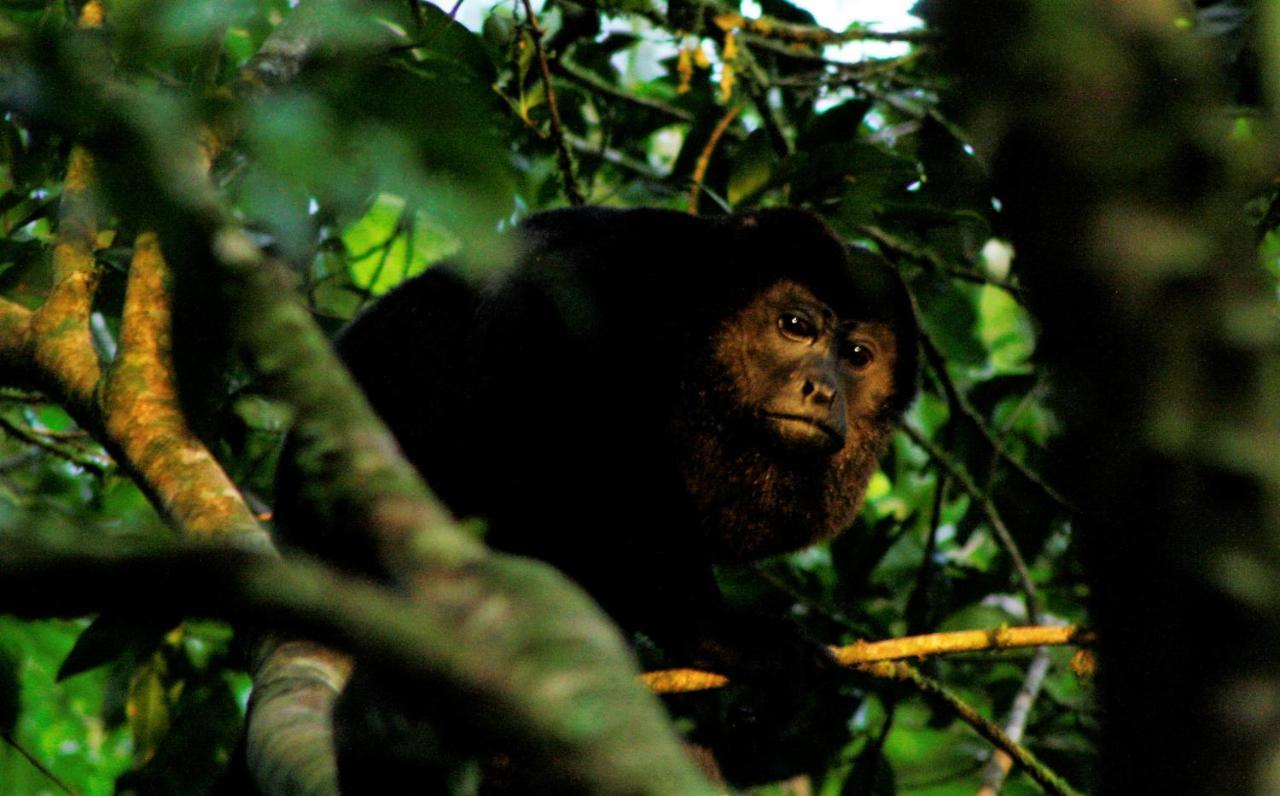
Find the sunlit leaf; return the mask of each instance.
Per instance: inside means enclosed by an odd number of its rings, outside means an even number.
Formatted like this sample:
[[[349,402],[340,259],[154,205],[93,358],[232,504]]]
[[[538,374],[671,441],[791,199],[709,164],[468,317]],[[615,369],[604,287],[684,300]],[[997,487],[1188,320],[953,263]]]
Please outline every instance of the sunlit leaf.
[[[757,129],[739,148],[732,163],[727,192],[727,198],[731,204],[736,206],[744,199],[763,189],[770,182],[776,157],[769,140],[767,132],[763,129]]]
[[[168,666],[162,654],[157,653],[137,668],[130,685],[126,713],[137,747],[137,758],[142,762],[149,760],[156,752],[168,731],[171,717],[170,683],[168,679]]]
[[[421,273],[426,267],[455,253],[461,248],[460,242],[447,231],[432,222],[424,212],[408,213],[404,199],[388,194],[382,194],[376,198],[368,212],[344,231],[342,238],[348,250],[353,283],[375,295],[380,295],[405,279]]]

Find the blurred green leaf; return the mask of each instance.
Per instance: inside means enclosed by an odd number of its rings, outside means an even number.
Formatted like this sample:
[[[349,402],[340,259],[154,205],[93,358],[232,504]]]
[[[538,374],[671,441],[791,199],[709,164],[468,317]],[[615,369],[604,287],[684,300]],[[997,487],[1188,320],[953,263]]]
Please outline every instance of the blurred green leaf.
[[[987,347],[993,372],[1029,372],[1031,368],[1029,360],[1034,350],[1034,330],[1029,315],[1005,290],[991,286],[981,286],[978,300],[978,336]]]
[[[727,197],[730,203],[735,206],[762,190],[769,184],[777,159],[765,129],[756,129],[737,150],[732,165],[727,190]]]
[[[7,737],[12,735],[15,729],[20,712],[20,683],[18,673],[18,660],[8,651],[0,647],[0,733]]]
[[[353,284],[379,296],[404,280],[420,273],[427,267],[458,252],[461,248],[460,242],[445,229],[433,223],[424,212],[409,213],[402,198],[388,194],[380,194],[374,201],[368,212],[343,231],[342,240],[347,248]]]
[[[114,661],[127,654],[135,660],[147,658],[157,649],[167,633],[172,629],[173,622],[142,623],[109,614],[97,618],[81,633],[72,649],[59,667],[56,677],[59,681]]]
[[[163,654],[158,651],[135,670],[129,689],[126,713],[137,748],[137,759],[144,763],[152,758],[167,734],[171,719],[171,703],[175,694],[170,690],[181,685],[170,681],[168,674],[168,665]]]

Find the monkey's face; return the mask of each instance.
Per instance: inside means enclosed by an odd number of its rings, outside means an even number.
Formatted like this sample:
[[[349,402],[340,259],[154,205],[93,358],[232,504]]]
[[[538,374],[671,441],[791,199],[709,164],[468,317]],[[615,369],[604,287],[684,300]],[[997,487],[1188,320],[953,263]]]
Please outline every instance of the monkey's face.
[[[762,444],[787,458],[825,460],[837,455],[852,442],[865,439],[894,390],[895,336],[887,324],[842,318],[804,286],[789,280],[780,280],[765,290],[723,326],[715,352],[720,365],[730,374],[739,406],[744,409]]]
[[[688,494],[697,510],[709,554],[717,560],[749,560],[799,548],[834,535],[851,524],[896,421],[894,374],[899,339],[890,323],[841,317],[800,281],[782,279],[771,284],[723,322],[711,341],[710,366],[701,370],[703,385],[691,391],[686,409],[677,415],[676,439],[682,443],[679,462]]]

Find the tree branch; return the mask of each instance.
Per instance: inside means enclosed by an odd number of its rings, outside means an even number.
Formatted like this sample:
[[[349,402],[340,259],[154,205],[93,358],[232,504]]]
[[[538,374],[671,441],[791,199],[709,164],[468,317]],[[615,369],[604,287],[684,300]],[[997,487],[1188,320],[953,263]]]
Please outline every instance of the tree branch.
[[[688,212],[693,215],[697,215],[703,181],[715,148],[734,119],[742,109],[742,105],[734,105],[724,113],[712,131],[699,155],[692,175],[690,191],[687,207]]]
[[[105,475],[111,463],[108,458],[96,458],[89,453],[74,446],[65,444],[55,439],[19,424],[0,414],[0,428],[14,438],[33,446],[84,469],[98,476]]]
[[[945,359],[931,336],[922,330],[920,336],[922,348],[930,366],[942,385],[950,404],[962,414],[984,438],[996,456],[1010,465],[1017,473],[1063,508],[1071,512],[1078,511],[1077,507],[1041,476],[1012,454],[961,390],[957,386],[947,370]]]
[[[610,83],[598,77],[588,69],[582,68],[562,57],[555,62],[554,70],[589,89],[594,94],[601,94],[669,116],[675,121],[691,123],[696,119],[694,114],[684,109],[650,97],[641,97],[622,90]]]
[[[585,201],[577,183],[572,156],[566,143],[564,127],[560,115],[548,60],[541,40],[543,33],[532,7],[530,0],[523,0],[528,25],[539,66],[549,111],[551,133],[564,186],[566,196],[570,204],[576,206],[582,205]]]
[[[902,662],[888,662],[869,665],[863,670],[878,678],[907,682],[923,694],[941,701],[960,718],[979,734],[1013,759],[1048,793],[1057,796],[1081,796],[1078,792],[1027,749],[1013,740],[997,725],[984,717],[973,708],[940,684],[924,676],[912,666]]]
[[[1049,670],[1050,660],[1047,648],[1039,648],[1028,667],[1022,683],[1010,709],[1003,728],[1007,736],[1015,743],[1021,740],[1029,715]],[[984,768],[981,787],[976,796],[997,796],[1013,764],[1013,757],[1004,749],[997,749]]]
[[[972,630],[920,635],[874,642],[859,642],[843,647],[830,647],[841,666],[860,668],[867,664],[912,658],[921,659],[933,656],[960,652],[993,651],[1052,645],[1090,645],[1095,642],[1092,633],[1077,626],[1031,626],[986,630]],[[691,692],[719,688],[728,684],[729,678],[721,674],[694,669],[676,668],[645,673],[642,678],[653,692],[666,694]]]
[[[47,378],[55,381],[60,395],[74,415],[83,418],[95,415],[94,401],[101,371],[90,328],[92,305],[100,274],[94,255],[97,243],[96,207],[91,192],[94,176],[94,161],[86,148],[73,147],[65,177],[58,225],[52,258],[54,274],[53,285],[42,304],[32,315],[30,328],[35,368]]]
[[[228,542],[268,550],[272,545],[232,481],[189,426],[179,407],[172,360],[169,273],[156,234],[147,232],[137,237],[128,275],[118,354],[102,389],[101,406],[105,430],[155,504],[190,538],[197,540],[223,537]]]
[[[732,12],[727,14],[713,15],[714,21],[722,26],[737,27],[762,38],[781,40],[797,44],[814,45],[837,44],[854,41],[895,41],[918,43],[934,40],[937,36],[927,31],[920,30],[889,32],[881,32],[852,27],[843,31],[835,31],[818,26],[791,23],[765,16],[749,19]]]
[[[689,794],[711,793],[677,744],[656,703],[636,682],[638,674],[618,632],[600,621],[597,607],[556,575],[556,589],[547,589],[549,569],[535,562],[491,555],[458,572],[439,571],[438,600],[408,599],[368,581],[309,562],[291,562],[207,544],[154,552],[123,552],[118,549],[53,551],[13,544],[0,549],[0,565],[9,576],[0,580],[0,610],[32,618],[106,611],[125,617],[152,617],[158,608],[193,616],[211,616],[253,627],[294,631],[356,653],[363,663],[399,673],[409,688],[444,688],[466,696],[467,714],[451,717],[468,732],[483,732],[496,748],[527,750],[539,760],[555,761],[545,781],[553,785],[566,780],[600,793]],[[490,589],[478,606],[469,600],[486,579],[504,584],[502,589]],[[553,648],[557,662],[553,673],[536,658]],[[251,726],[251,735],[270,745],[269,727]],[[68,586],[55,591],[36,587],[53,579]],[[600,676],[602,655],[612,667],[609,677]],[[663,746],[652,742],[656,731],[668,740]],[[288,673],[278,673],[267,681],[283,683]],[[341,680],[341,660],[330,670]],[[286,780],[301,788],[297,777]]]

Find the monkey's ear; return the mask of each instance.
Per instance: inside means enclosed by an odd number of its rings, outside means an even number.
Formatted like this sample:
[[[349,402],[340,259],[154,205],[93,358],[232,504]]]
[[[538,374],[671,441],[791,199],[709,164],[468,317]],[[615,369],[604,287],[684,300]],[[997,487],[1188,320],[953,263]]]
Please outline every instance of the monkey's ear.
[[[891,408],[895,415],[900,415],[912,402],[917,394],[920,376],[919,335],[918,315],[914,301],[900,273],[883,256],[857,246],[848,246],[847,259],[850,276],[860,296],[858,315],[863,318],[887,322],[895,332],[897,348],[894,377],[895,387]]]

